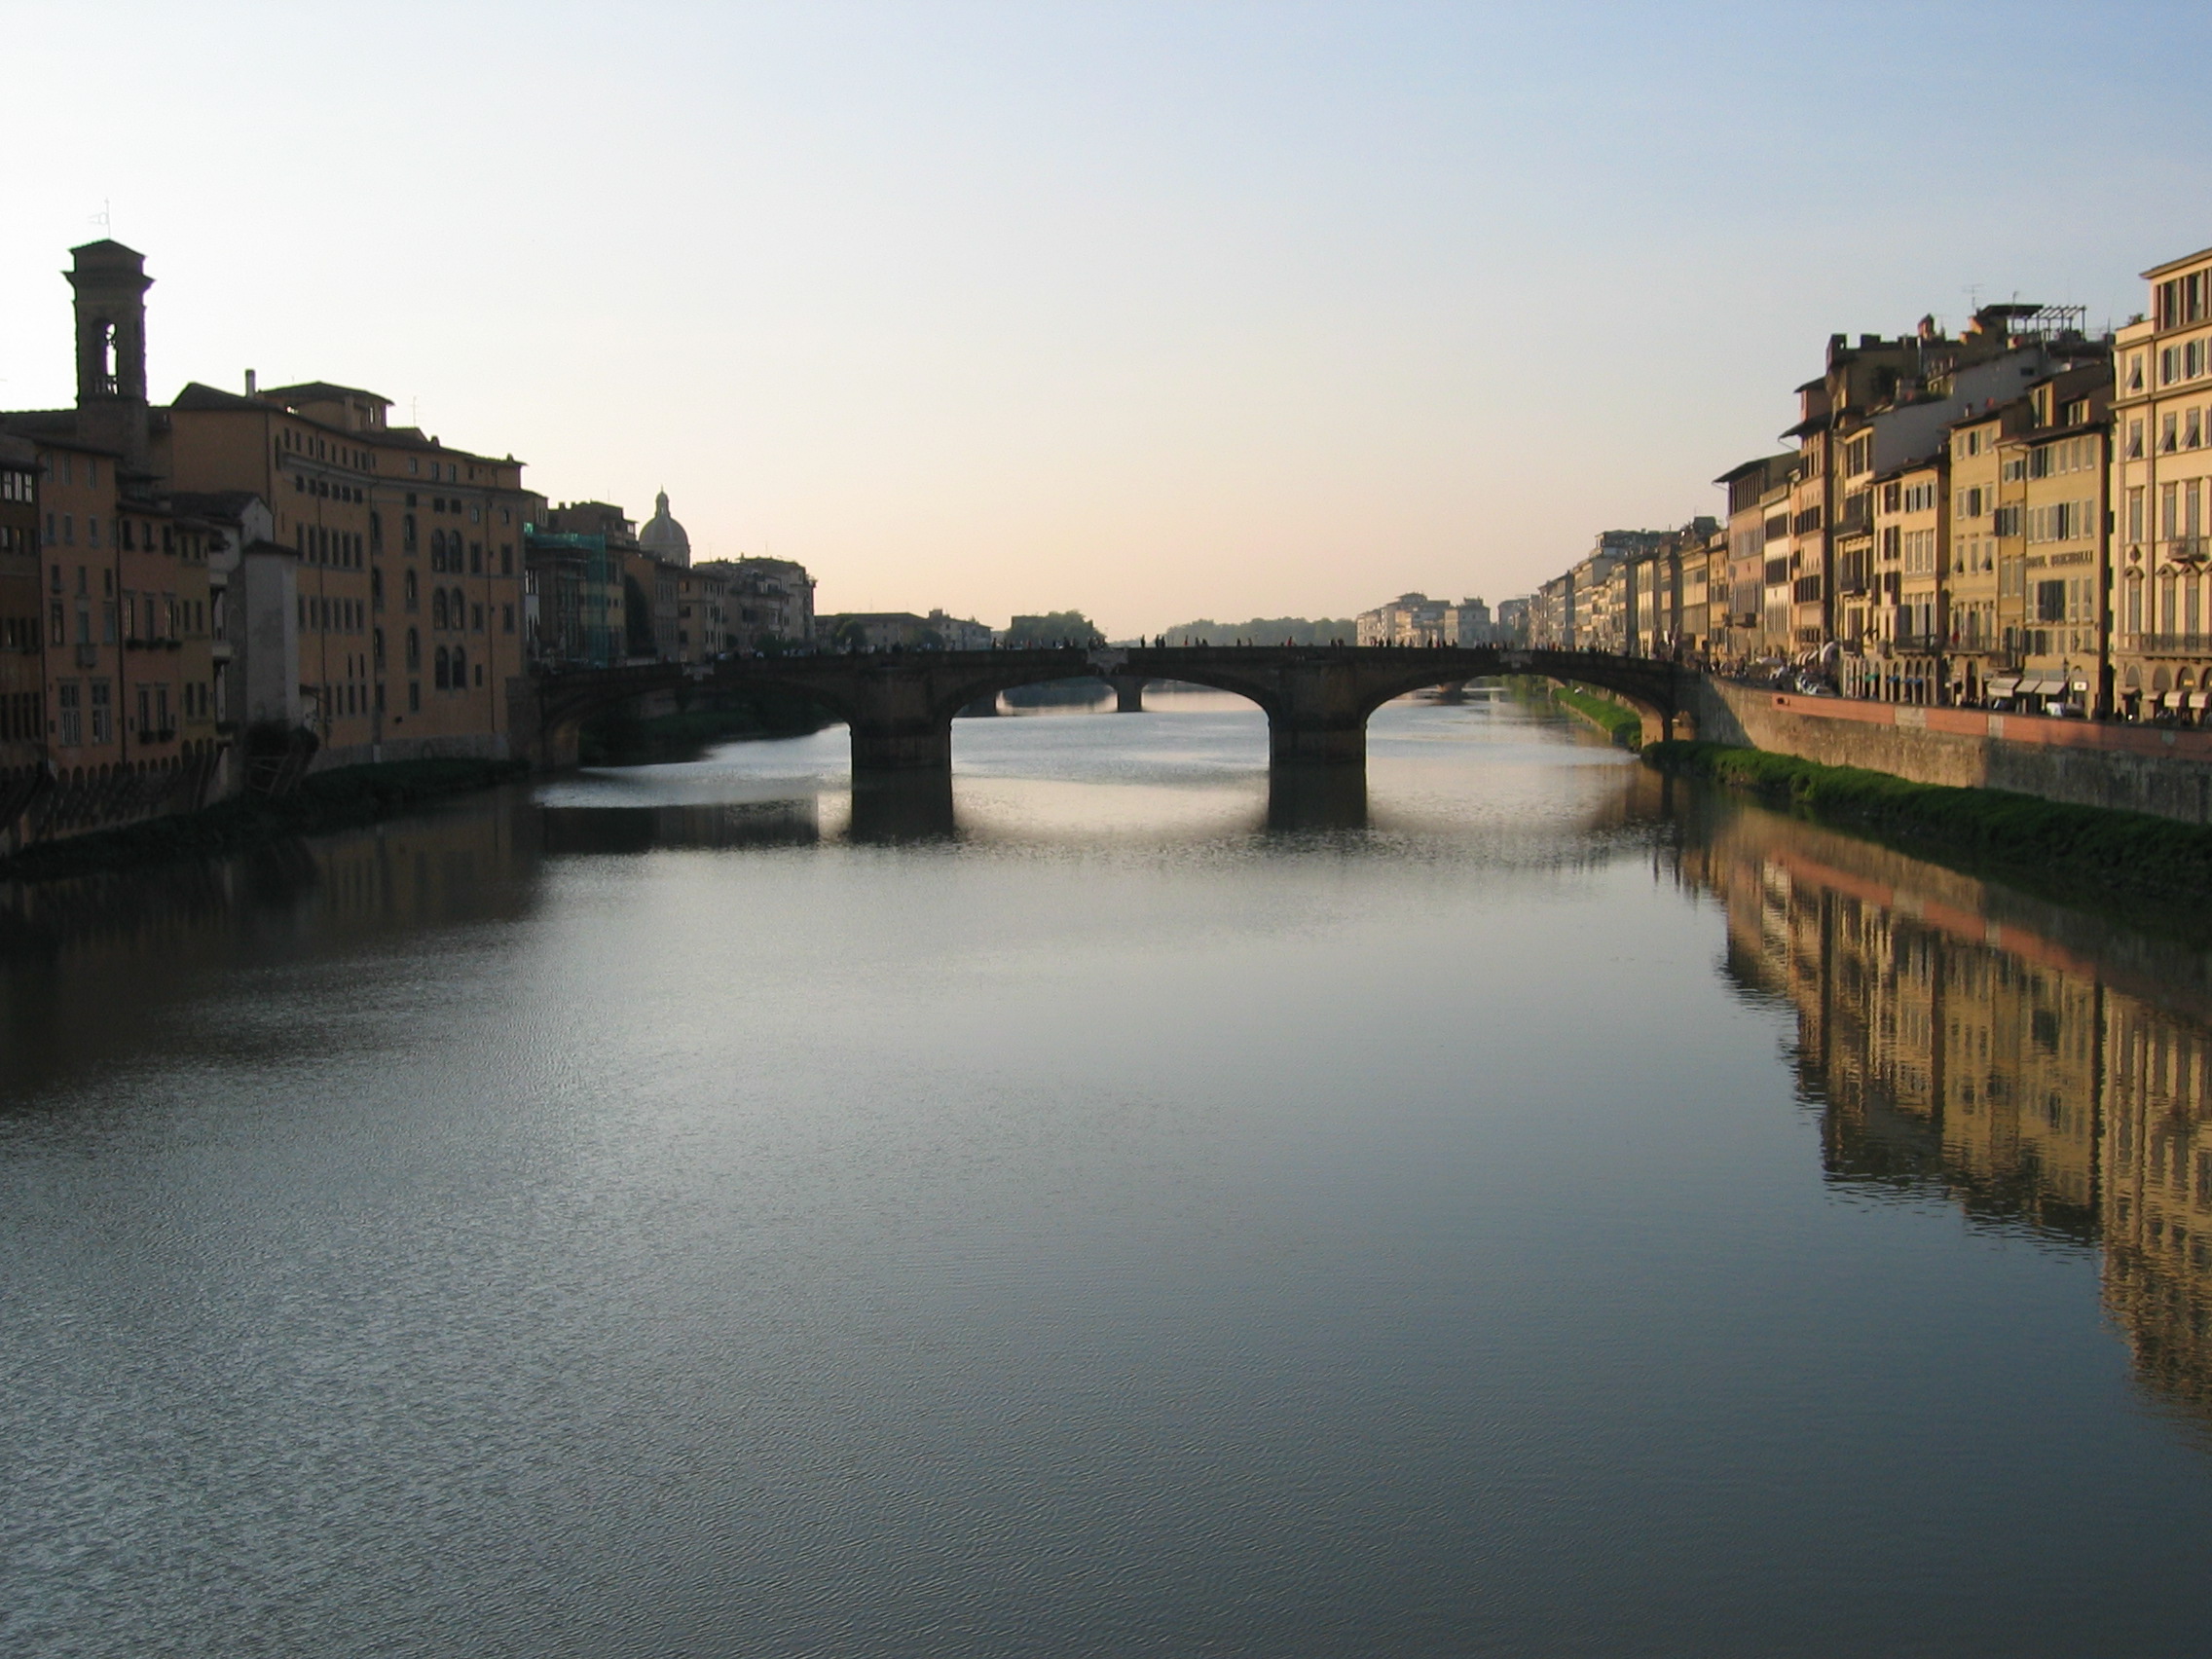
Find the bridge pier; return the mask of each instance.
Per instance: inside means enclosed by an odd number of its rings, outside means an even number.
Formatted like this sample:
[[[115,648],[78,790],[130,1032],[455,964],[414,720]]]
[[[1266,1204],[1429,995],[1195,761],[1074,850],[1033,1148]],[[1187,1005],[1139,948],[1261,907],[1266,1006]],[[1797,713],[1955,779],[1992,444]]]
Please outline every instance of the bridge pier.
[[[1108,676],[1108,682],[1117,695],[1117,713],[1124,714],[1144,713],[1142,694],[1146,680],[1142,676]]]
[[[1364,767],[1366,756],[1366,729],[1363,716],[1348,721],[1319,721],[1270,714],[1271,765],[1277,767]]]
[[[943,771],[949,776],[951,761],[951,721],[868,721],[856,719],[849,724],[853,774],[888,774]]]

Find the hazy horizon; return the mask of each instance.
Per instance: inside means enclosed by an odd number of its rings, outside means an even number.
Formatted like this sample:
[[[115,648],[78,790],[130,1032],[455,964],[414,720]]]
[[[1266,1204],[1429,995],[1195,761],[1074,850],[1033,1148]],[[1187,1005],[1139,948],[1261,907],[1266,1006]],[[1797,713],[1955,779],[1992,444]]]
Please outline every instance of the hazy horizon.
[[[642,519],[664,487],[700,558],[770,553],[810,567],[824,610],[942,608],[986,619],[1076,607],[1120,638],[1205,616],[1346,616],[1410,589],[1498,601],[1563,569],[1601,528],[1667,526],[1720,507],[1715,473],[1773,448],[1830,332],[1903,331],[1929,311],[1955,329],[1976,297],[2084,304],[2094,326],[2141,310],[2141,269],[2211,243],[2205,112],[2157,90],[2212,43],[2212,19],[2195,7],[1666,8],[1238,4],[382,8],[371,17],[270,8],[25,4],[12,9],[5,132],[14,164],[0,292],[0,407],[55,407],[72,397],[66,248],[108,233],[148,256],[152,390],[326,379],[372,387],[451,445],[523,458],[526,483],[553,499],[611,498]]]

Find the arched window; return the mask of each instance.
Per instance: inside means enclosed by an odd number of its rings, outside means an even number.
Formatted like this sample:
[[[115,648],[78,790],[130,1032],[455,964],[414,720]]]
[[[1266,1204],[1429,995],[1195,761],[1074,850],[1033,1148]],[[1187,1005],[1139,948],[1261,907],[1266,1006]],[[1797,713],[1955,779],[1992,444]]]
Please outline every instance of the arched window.
[[[437,688],[444,689],[449,687],[449,651],[442,645],[435,650],[434,667],[434,683]]]
[[[380,611],[384,608],[385,599],[383,574],[381,569],[372,569],[370,585],[372,609]]]
[[[419,585],[417,572],[411,569],[404,572],[403,581],[403,596],[405,608],[409,613],[419,610]]]
[[[403,514],[402,531],[404,551],[410,555],[419,551],[418,527],[416,516],[412,513]]]
[[[446,538],[442,529],[433,529],[430,547],[430,565],[433,571],[442,571],[445,567]]]
[[[386,642],[384,630],[380,626],[372,631],[372,653],[375,666],[378,670],[382,670],[386,662]]]
[[[380,513],[372,509],[368,519],[368,541],[370,553],[381,553],[384,547],[383,527]]]
[[[449,617],[452,628],[457,631],[466,628],[466,604],[463,592],[457,587],[449,593]]]
[[[451,672],[452,689],[465,689],[468,684],[465,654],[460,646],[453,647],[451,662]]]
[[[406,668],[409,673],[420,672],[421,662],[420,635],[417,629],[411,627],[407,630],[405,645]]]

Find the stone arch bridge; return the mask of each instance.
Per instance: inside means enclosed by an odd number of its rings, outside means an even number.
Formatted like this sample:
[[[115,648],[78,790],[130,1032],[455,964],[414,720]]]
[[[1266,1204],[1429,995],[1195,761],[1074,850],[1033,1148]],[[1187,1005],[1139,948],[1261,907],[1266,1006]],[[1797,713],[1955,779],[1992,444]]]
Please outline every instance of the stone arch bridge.
[[[1646,741],[1677,734],[1688,712],[1694,673],[1663,660],[1590,652],[1502,647],[1247,646],[1192,645],[968,651],[907,651],[735,658],[705,665],[655,665],[546,673],[517,683],[511,701],[516,748],[543,768],[575,764],[580,725],[614,704],[684,691],[772,689],[807,698],[849,725],[856,775],[949,769],[952,720],[963,708],[1018,686],[1081,677],[1103,677],[1117,687],[1124,712],[1139,709],[1145,681],[1180,681],[1238,694],[1258,705],[1269,718],[1272,763],[1355,765],[1365,760],[1367,720],[1376,708],[1410,691],[1486,677],[1528,675],[1588,684],[1611,692],[1640,711]]]

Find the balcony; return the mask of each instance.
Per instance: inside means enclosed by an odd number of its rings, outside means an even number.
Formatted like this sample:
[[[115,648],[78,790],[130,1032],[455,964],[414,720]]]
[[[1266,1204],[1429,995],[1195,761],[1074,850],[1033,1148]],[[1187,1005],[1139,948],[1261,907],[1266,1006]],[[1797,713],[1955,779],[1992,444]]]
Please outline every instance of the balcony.
[[[2145,655],[2181,655],[2195,656],[2212,655],[2212,634],[2196,633],[2177,633],[2173,634],[2145,634],[2131,637],[2132,648]]]

